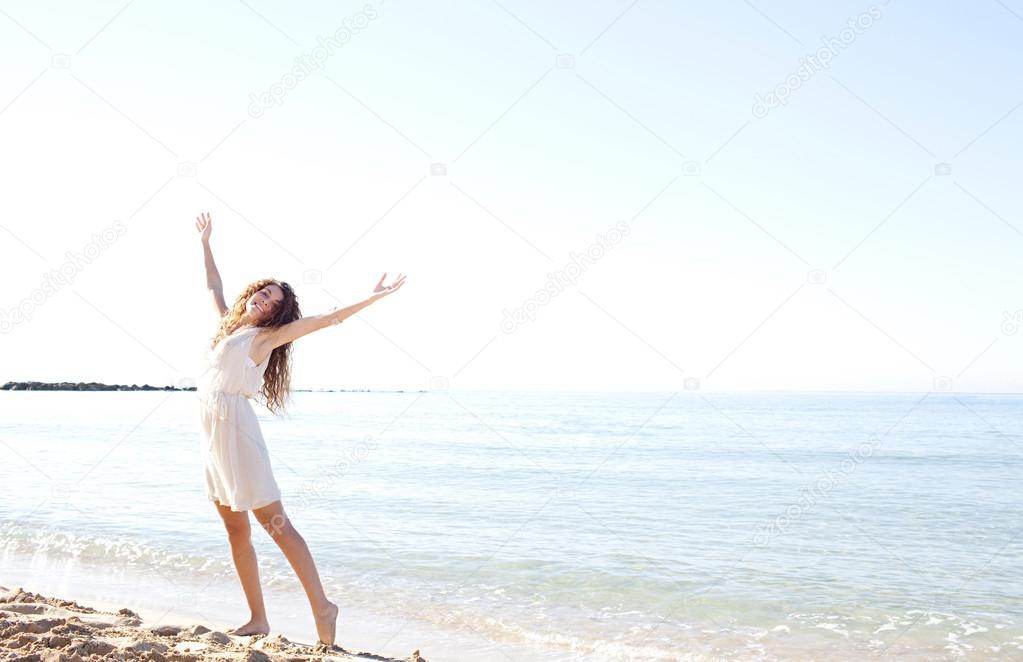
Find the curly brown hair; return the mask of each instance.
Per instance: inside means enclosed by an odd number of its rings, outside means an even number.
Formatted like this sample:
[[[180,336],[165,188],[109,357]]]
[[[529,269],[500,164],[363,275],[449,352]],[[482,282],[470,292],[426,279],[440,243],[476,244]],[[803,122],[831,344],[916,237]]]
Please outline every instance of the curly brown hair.
[[[260,327],[276,327],[292,322],[302,317],[297,296],[291,286],[286,282],[268,278],[254,281],[245,287],[221,319],[218,330],[211,343],[211,349],[215,348],[220,341],[241,327],[240,319],[245,315],[248,298],[263,288],[272,284],[280,287],[283,293],[283,298],[279,305],[275,306],[270,318],[259,323]],[[269,410],[275,414],[282,413],[290,395],[290,371],[292,343],[289,342],[272,350],[265,373],[261,393]]]

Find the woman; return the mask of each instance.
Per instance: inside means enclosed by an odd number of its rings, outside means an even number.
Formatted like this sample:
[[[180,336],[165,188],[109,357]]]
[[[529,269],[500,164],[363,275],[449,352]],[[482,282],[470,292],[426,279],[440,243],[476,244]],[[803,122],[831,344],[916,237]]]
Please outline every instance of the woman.
[[[249,509],[281,549],[300,580],[312,607],[319,641],[330,646],[334,644],[338,607],[326,598],[315,564],[304,540],[295,529],[282,506],[280,492],[272,472],[268,453],[250,399],[262,394],[270,411],[280,413],[289,392],[291,342],[302,336],[340,322],[401,287],[405,279],[401,274],[391,285],[383,286],[384,275],[366,300],[326,314],[302,317],[295,293],[288,283],[272,279],[257,280],[246,287],[230,308],[225,304],[220,277],[209,245],[212,223],[208,213],[196,218],[205,256],[207,286],[222,321],[212,342],[208,367],[197,382],[205,466],[207,496],[216,507],[226,527],[235,566],[252,616],[248,622],[227,632],[241,636],[270,633],[259,578],[257,560],[250,536]]]

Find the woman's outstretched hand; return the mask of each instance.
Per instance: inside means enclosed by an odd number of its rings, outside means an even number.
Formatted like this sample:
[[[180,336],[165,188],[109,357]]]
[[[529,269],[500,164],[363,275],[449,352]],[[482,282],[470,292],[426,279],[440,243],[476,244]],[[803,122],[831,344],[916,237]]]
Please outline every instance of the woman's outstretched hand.
[[[405,281],[405,275],[399,274],[398,276],[391,285],[384,285],[384,280],[387,274],[385,272],[373,290],[372,294],[374,299],[378,299],[391,294],[401,288]]]
[[[212,221],[210,215],[204,212],[200,216],[196,218],[196,229],[200,234],[202,243],[208,243],[211,234],[212,226]]]

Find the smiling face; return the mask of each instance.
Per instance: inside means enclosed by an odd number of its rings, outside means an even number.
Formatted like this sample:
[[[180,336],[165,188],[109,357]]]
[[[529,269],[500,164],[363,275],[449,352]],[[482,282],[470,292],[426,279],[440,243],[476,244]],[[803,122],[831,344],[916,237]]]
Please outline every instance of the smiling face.
[[[272,283],[255,292],[246,303],[247,314],[257,323],[261,323],[271,318],[281,304],[284,298],[284,291],[277,285]]]

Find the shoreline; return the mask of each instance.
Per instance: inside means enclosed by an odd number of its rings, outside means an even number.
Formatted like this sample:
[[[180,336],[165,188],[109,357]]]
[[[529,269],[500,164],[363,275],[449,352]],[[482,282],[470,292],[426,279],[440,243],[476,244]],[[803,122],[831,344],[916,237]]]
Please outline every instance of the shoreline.
[[[28,660],[66,660],[73,662],[104,659],[147,660],[158,662],[200,662],[204,660],[262,660],[274,662],[300,661],[356,660],[382,662],[428,662],[416,649],[404,658],[393,658],[362,651],[349,651],[337,645],[331,647],[294,641],[274,631],[265,636],[234,636],[199,622],[195,618],[169,610],[160,614],[150,610],[135,610],[96,600],[87,605],[74,601],[27,591],[22,586],[0,586],[0,652],[6,657]]]
[[[153,386],[147,383],[142,385],[108,384],[96,382],[64,382],[10,381],[0,385],[0,391],[41,391],[88,392],[129,391],[160,392],[197,392],[197,386]],[[425,393],[425,390],[398,389],[393,390],[359,389],[302,389],[294,388],[291,392],[368,393]]]
[[[10,549],[0,552],[0,587],[16,587],[45,596],[56,596],[114,614],[126,607],[153,626],[202,624],[208,628],[224,632],[248,619],[243,593],[233,568],[209,569],[198,575],[194,563],[185,569],[164,568],[162,560],[139,563],[137,559],[111,564],[102,561],[37,550],[22,555]],[[443,620],[427,615],[434,605],[427,595],[415,593],[358,595],[335,586],[329,588],[332,599],[343,606],[335,642],[348,651],[374,651],[376,661],[405,660],[410,652],[419,648],[430,662],[471,662],[494,659],[537,660],[563,659],[549,651],[539,650],[528,642],[488,638],[472,628],[445,625]],[[282,635],[292,642],[315,642],[315,628],[306,597],[296,579],[282,583],[266,565],[264,596],[269,612],[272,635]],[[398,601],[417,605],[413,611],[399,609]]]

